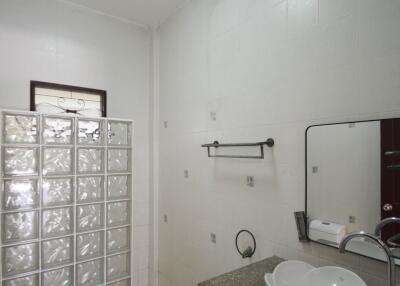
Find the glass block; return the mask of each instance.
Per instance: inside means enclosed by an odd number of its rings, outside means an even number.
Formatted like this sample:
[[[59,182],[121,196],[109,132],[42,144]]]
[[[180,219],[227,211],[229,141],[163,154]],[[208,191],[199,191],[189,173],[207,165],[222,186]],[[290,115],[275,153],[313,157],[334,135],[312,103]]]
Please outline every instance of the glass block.
[[[131,286],[131,280],[129,279],[125,279],[127,280],[124,280],[108,284],[106,285],[109,286]]]
[[[108,145],[130,145],[131,139],[130,123],[126,122],[112,121],[108,121]]]
[[[97,257],[105,255],[104,254],[104,232],[96,232],[92,233],[84,234],[77,236],[77,256],[78,260],[88,259]]]
[[[99,173],[103,171],[103,149],[99,148],[92,148],[88,149],[84,148],[79,148],[78,151],[78,171],[81,173]]]
[[[129,165],[130,159],[130,151],[127,149],[108,149],[108,171],[113,172],[128,172],[130,169],[130,163]]]
[[[65,237],[51,240],[43,241],[42,244],[42,268],[48,268],[65,264],[73,262],[73,237]]]
[[[76,180],[78,180],[78,187],[77,200],[80,202],[93,202],[100,201],[104,200],[104,178],[100,176],[96,176],[98,177],[80,177]]]
[[[103,274],[104,264],[103,259],[98,259],[100,260],[96,260],[83,263],[77,264],[76,269],[77,281],[77,285],[82,286],[80,285],[89,286],[96,286],[100,284],[104,283]]]
[[[130,273],[130,253],[125,253],[116,255],[113,256],[107,257],[107,281],[114,280],[120,278],[127,277]]]
[[[74,199],[73,196],[73,178],[53,178],[51,179],[43,179],[42,186],[42,205],[45,207],[72,204]]]
[[[56,236],[67,235],[71,233],[73,229],[73,218],[72,220],[73,214],[71,206],[65,208],[61,208],[45,210],[42,213],[42,233],[44,237],[51,237]]]
[[[42,273],[42,285],[45,286],[73,286],[73,267],[67,267],[59,269],[58,269],[45,272]]]
[[[16,246],[4,247],[2,251],[3,253],[3,277],[8,277],[26,272],[37,270],[39,265],[38,260],[38,243],[29,243],[31,244],[18,245]]]
[[[125,228],[120,228],[109,230],[107,232],[107,253],[113,253],[118,252],[125,251],[130,249],[130,228],[128,227],[123,227]]]
[[[2,224],[3,228],[2,233],[2,242],[5,243],[34,239],[38,237],[38,211],[26,211],[28,212],[6,213],[2,215]]]
[[[39,286],[39,276],[36,274],[32,275],[19,278],[3,281],[3,286]]]
[[[107,208],[107,225],[110,226],[116,226],[120,225],[129,224],[130,220],[130,203],[126,201],[122,202],[116,202],[108,203]]]
[[[19,115],[5,114],[3,118],[4,122],[4,143],[20,143],[27,144],[38,143],[38,120],[37,116],[31,115]]]
[[[130,176],[124,175],[120,175],[116,176],[108,176],[108,187],[107,189],[108,199],[120,199],[129,198],[130,196]]]
[[[73,119],[65,118],[46,117],[43,121],[43,140],[45,144],[73,144]]]
[[[68,148],[43,148],[43,175],[62,175],[71,174],[73,170],[73,163],[72,157],[73,153],[72,149]]]
[[[18,148],[6,147],[3,149],[4,153],[3,168],[5,176],[10,175],[10,176],[21,175],[33,175],[37,174],[38,158],[38,148],[22,148],[24,147]]]
[[[91,120],[79,120],[78,123],[78,144],[83,145],[100,145],[102,144],[103,132],[102,125],[101,121]]]
[[[37,180],[23,179],[18,179],[14,180],[4,180],[3,183],[4,196],[2,210],[12,210],[26,208],[33,208],[37,207],[38,203],[38,195]]]
[[[98,229],[103,227],[104,226],[103,219],[103,204],[92,204],[94,205],[89,205],[77,206],[77,230],[80,231],[85,231]]]

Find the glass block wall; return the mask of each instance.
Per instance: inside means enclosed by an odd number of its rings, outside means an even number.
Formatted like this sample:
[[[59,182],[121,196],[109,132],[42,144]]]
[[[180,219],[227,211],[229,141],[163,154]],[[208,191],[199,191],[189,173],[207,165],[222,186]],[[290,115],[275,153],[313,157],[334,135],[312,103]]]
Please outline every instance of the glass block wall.
[[[54,286],[81,285],[90,286],[101,285],[124,286],[131,285],[131,233],[132,125],[131,121],[104,119],[91,119],[74,116],[60,117],[28,112],[15,112],[1,111],[1,230],[1,280],[3,286]]]

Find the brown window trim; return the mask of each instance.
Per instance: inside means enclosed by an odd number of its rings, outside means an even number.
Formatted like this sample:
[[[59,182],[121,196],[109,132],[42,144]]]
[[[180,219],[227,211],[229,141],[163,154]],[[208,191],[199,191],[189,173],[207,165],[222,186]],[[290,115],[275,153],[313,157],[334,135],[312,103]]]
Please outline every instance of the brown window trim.
[[[48,88],[66,91],[89,93],[93,94],[100,95],[101,99],[102,113],[102,117],[106,117],[107,115],[107,92],[104,90],[95,89],[83,87],[73,86],[61,84],[52,83],[39,81],[31,81],[30,84],[30,110],[32,111],[36,111],[35,96],[35,88]]]

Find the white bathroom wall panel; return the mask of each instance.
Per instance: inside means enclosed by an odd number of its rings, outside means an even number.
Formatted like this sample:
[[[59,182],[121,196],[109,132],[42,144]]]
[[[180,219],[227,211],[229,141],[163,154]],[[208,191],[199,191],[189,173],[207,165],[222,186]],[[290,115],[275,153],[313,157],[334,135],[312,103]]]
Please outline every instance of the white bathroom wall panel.
[[[150,129],[149,120],[150,114],[149,91],[149,67],[151,34],[149,30],[133,25],[69,4],[64,1],[42,0],[1,0],[0,5],[0,104],[2,108],[29,110],[29,84],[31,79],[108,90],[108,116],[133,119],[135,123],[134,156],[137,168],[133,177],[135,209],[133,225],[134,231],[133,246],[140,259],[132,261],[135,271],[133,277],[135,285],[148,285],[148,254],[149,240],[148,235],[149,225],[148,212],[149,206],[149,135]]]
[[[160,45],[160,94],[159,231],[159,277],[161,286],[188,286],[247,264],[272,255],[305,260],[315,265],[343,265],[357,272],[372,286],[383,285],[386,275],[384,264],[350,254],[342,255],[333,249],[313,244],[298,243],[293,211],[304,210],[305,128],[311,124],[400,116],[400,32],[400,2],[372,0],[247,0],[195,0],[167,20],[158,30]],[[265,140],[269,137],[275,138],[276,144],[272,150],[267,150],[265,160],[228,159],[209,159],[201,144],[218,140],[222,142],[244,142]],[[258,247],[254,259],[242,260],[236,252],[234,244],[235,233],[242,228],[250,229],[256,236]],[[246,187],[246,178],[249,174],[255,177],[255,188]],[[216,233],[217,244],[210,243],[210,233]],[[184,177],[184,169],[189,171],[188,179]],[[210,113],[216,113],[216,121],[211,118]],[[168,215],[168,222],[164,223],[164,215]]]

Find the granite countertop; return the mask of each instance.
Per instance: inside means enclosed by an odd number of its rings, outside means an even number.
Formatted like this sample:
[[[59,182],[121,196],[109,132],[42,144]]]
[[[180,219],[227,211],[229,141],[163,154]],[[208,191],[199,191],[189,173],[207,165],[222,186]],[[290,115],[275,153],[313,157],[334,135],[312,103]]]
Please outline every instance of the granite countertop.
[[[203,282],[199,283],[198,286],[267,286],[264,277],[265,273],[272,273],[275,267],[284,260],[278,257],[274,256],[263,260],[238,269]]]

